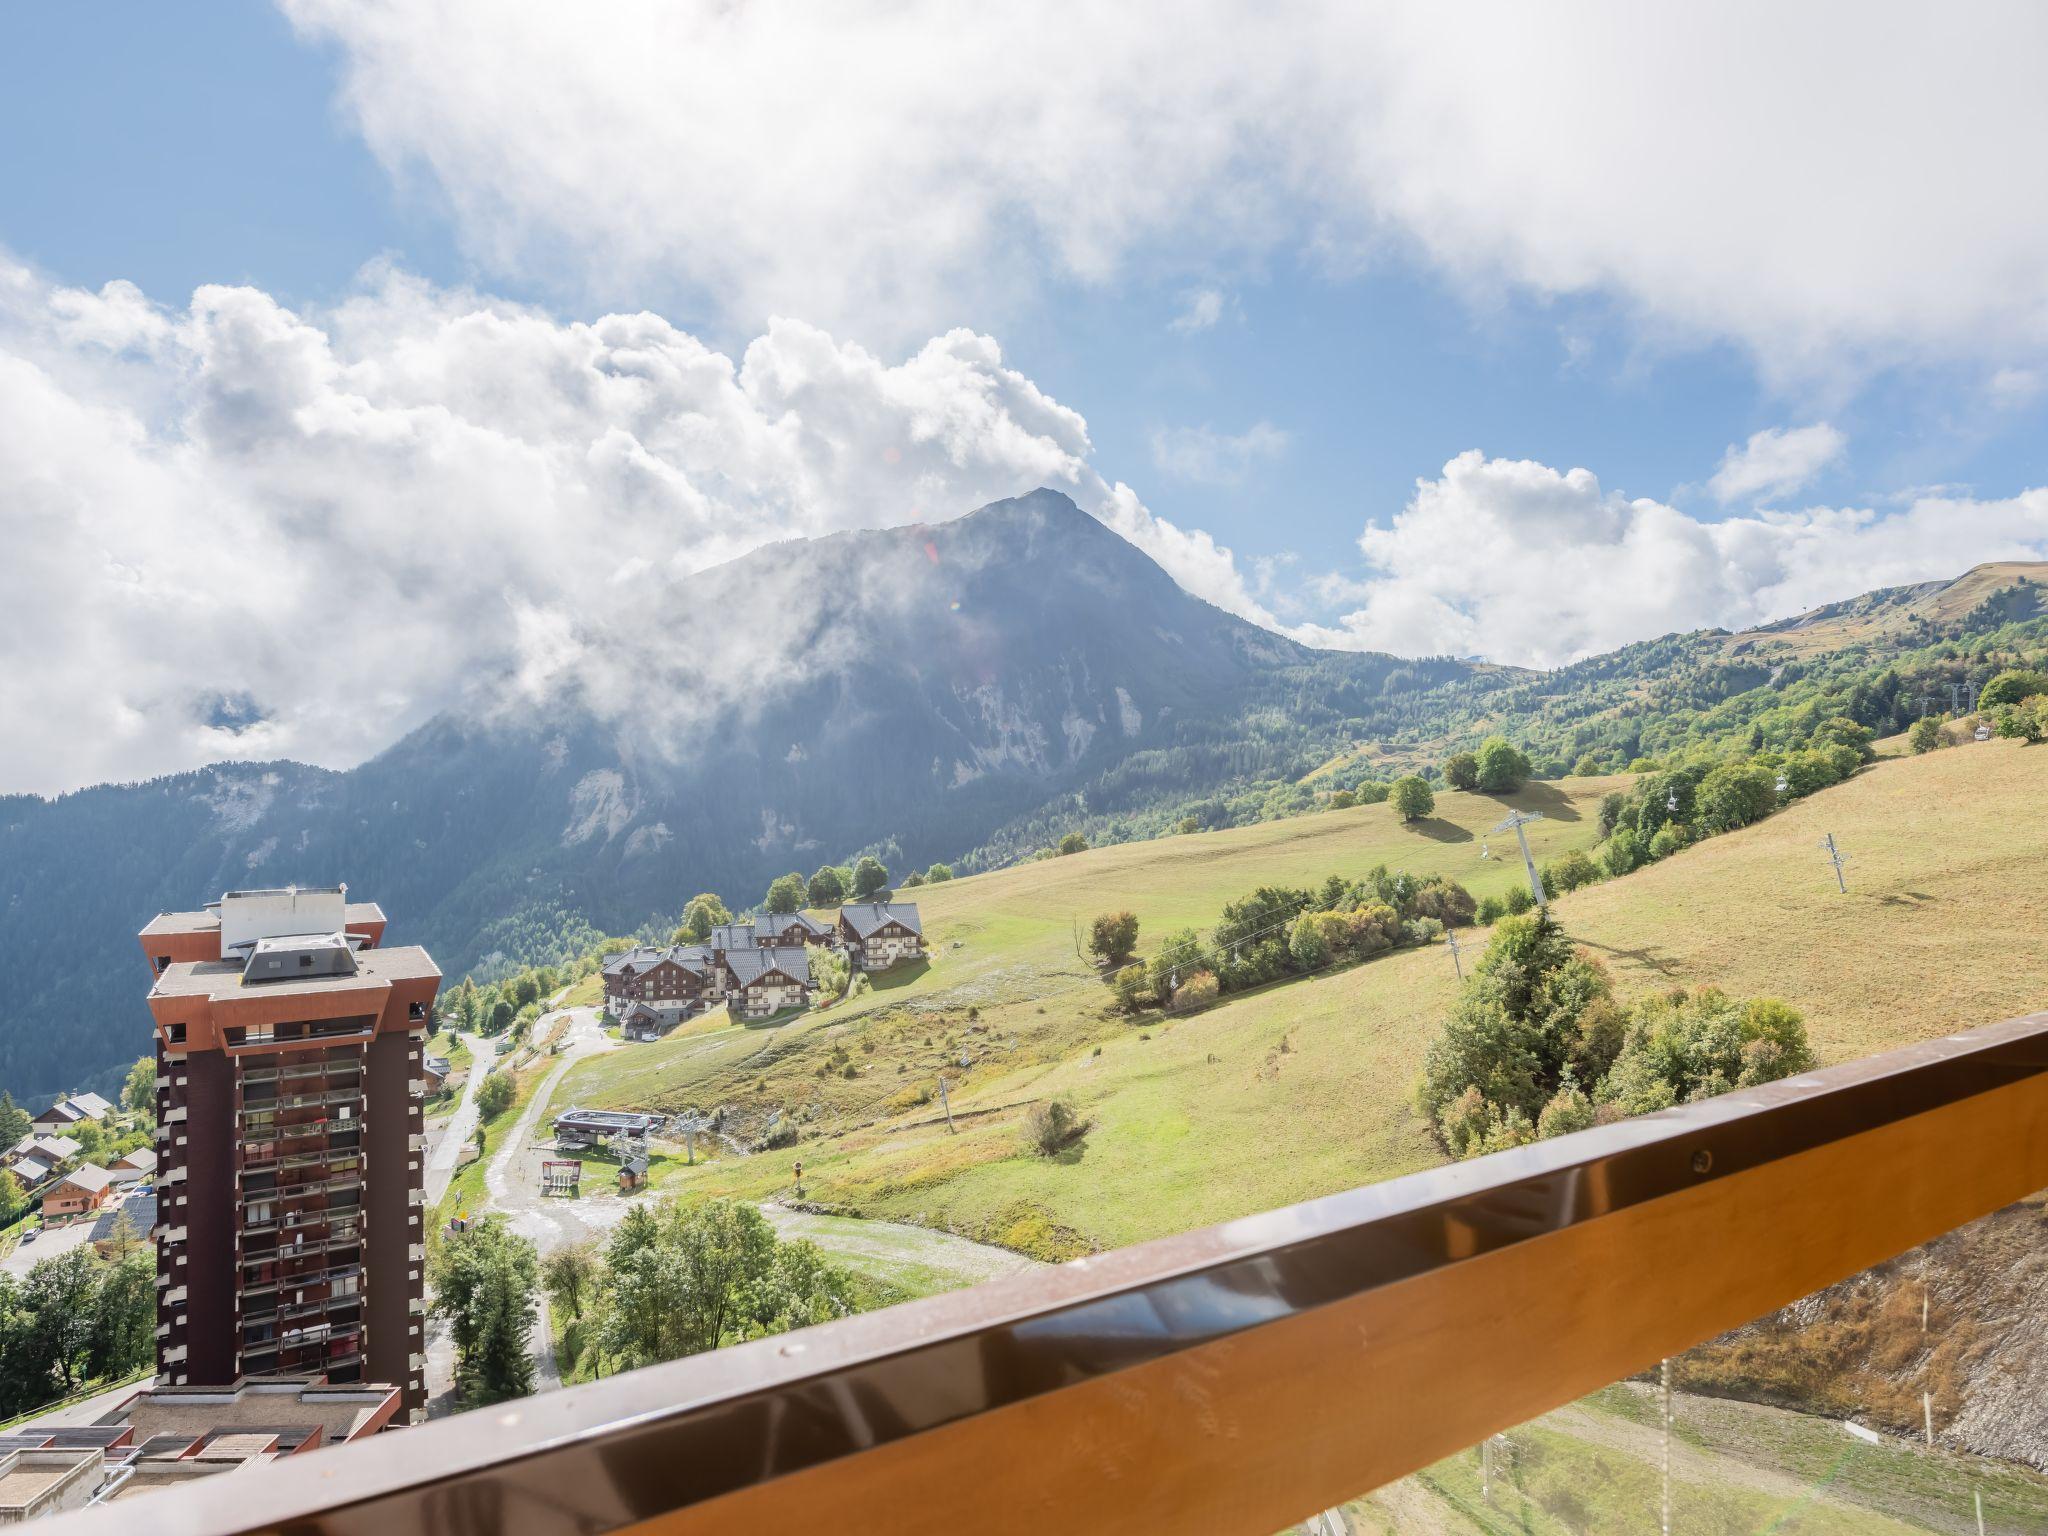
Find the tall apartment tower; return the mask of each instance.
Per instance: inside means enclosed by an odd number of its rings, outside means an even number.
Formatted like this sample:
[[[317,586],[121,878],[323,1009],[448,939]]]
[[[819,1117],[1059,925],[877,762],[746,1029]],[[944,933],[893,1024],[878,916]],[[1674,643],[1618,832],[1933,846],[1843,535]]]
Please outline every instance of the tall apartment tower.
[[[245,1378],[322,1376],[332,1383],[383,1383],[401,1389],[400,1423],[425,1416],[423,1050],[441,973],[421,947],[381,948],[386,919],[375,903],[348,903],[345,887],[233,891],[199,911],[159,914],[138,936],[155,977],[148,999],[156,1034],[159,1179],[157,1381],[164,1386],[227,1386]]]

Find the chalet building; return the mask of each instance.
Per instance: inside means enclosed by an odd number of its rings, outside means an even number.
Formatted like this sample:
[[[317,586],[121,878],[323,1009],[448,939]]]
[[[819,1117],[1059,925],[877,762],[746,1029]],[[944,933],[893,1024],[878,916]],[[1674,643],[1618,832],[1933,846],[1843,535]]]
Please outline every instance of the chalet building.
[[[58,1135],[37,1135],[32,1133],[15,1144],[0,1161],[0,1167],[14,1169],[25,1160],[33,1161],[41,1166],[44,1172],[77,1155],[81,1144],[71,1137]]]
[[[635,1000],[628,1005],[624,1014],[620,1015],[623,1040],[642,1042],[657,1040],[662,1037],[672,1025],[673,1021],[665,1018],[645,1001]]]
[[[603,968],[606,1011],[623,1021],[638,1003],[662,1021],[661,1034],[681,1020],[712,1005],[722,994],[721,975],[715,952],[706,946],[679,945],[667,948],[643,946],[609,958]]]
[[[60,1133],[88,1121],[103,1122],[113,1111],[113,1105],[98,1094],[86,1093],[63,1098],[33,1118],[32,1124],[37,1133]]]
[[[811,982],[808,952],[802,945],[772,948],[736,948],[725,953],[728,1010],[739,1019],[762,1019],[789,1008],[801,1007],[807,1000]]]
[[[96,1211],[105,1203],[115,1184],[109,1171],[88,1162],[64,1175],[52,1184],[44,1199],[43,1209],[46,1217],[68,1217]]]
[[[109,1166],[109,1174],[116,1185],[130,1185],[148,1182],[155,1174],[157,1167],[157,1157],[154,1151],[148,1148],[136,1148],[123,1155]]]
[[[887,969],[894,964],[924,959],[926,953],[918,908],[915,903],[873,902],[843,906],[838,913],[838,940],[860,969],[873,972]]]

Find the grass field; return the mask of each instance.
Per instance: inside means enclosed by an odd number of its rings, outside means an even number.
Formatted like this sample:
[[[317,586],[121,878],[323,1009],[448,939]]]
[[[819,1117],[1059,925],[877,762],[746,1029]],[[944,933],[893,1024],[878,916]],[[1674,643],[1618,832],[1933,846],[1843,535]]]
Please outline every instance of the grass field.
[[[1179,925],[1207,926],[1224,900],[1263,882],[1307,883],[1380,863],[1457,877],[1483,895],[1520,877],[1511,863],[1479,860],[1477,834],[1503,809],[1488,797],[1443,794],[1435,822],[1407,830],[1382,806],[1090,852],[919,891],[934,962],[865,999],[770,1030],[734,1027],[717,1014],[658,1044],[610,1054],[574,1069],[565,1102],[777,1109],[802,1129],[795,1147],[674,1171],[672,1185],[762,1197],[786,1191],[793,1159],[803,1158],[810,1197],[838,1210],[942,1227],[1047,1258],[1126,1243],[1430,1166],[1440,1157],[1407,1097],[1423,1053],[1456,991],[1450,955],[1439,945],[1246,995],[1183,1021],[1134,1026],[1110,1013],[1100,978],[1075,951],[1073,925],[1100,910],[1130,906],[1150,940]],[[1782,997],[1803,1009],[1822,1060],[1840,1060],[2037,1008],[2048,995],[2048,819],[2036,812],[2048,754],[2000,741],[1883,763],[1750,829],[1709,841],[1635,875],[1563,897],[1555,908],[1571,933],[1606,962],[1625,996],[1683,984]],[[1593,843],[1596,800],[1620,780],[1568,779],[1516,798],[1543,811],[1538,855]],[[1018,1134],[1019,1105],[1070,1092],[1094,1125],[1082,1146],[1054,1161],[1024,1154]],[[1839,894],[1816,841],[1831,830],[1849,853],[1849,895]],[[959,1133],[949,1135],[927,1093],[945,1069]]]

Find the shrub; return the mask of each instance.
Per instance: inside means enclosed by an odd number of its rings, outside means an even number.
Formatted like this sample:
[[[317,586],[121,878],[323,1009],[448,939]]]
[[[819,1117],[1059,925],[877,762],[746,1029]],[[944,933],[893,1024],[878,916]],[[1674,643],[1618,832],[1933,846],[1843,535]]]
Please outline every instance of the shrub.
[[[2010,669],[2000,673],[1987,683],[1978,696],[1979,707],[1987,711],[2005,705],[2016,704],[2025,699],[2048,692],[2048,673],[2025,669]]]
[[[942,862],[934,862],[925,873],[925,880],[929,883],[940,883],[952,880],[954,876],[954,872],[951,866]]]
[[[1442,877],[1433,877],[1416,888],[1405,906],[1410,917],[1433,918],[1446,928],[1470,925],[1474,920],[1476,904],[1472,894],[1461,885]]]
[[[1479,780],[1479,769],[1476,755],[1470,752],[1459,752],[1446,759],[1441,768],[1446,782],[1453,788],[1468,791],[1477,788]]]
[[[486,1119],[495,1118],[509,1108],[515,1095],[514,1085],[509,1074],[493,1072],[478,1086],[477,1101],[480,1113]]]
[[[1406,821],[1414,821],[1430,815],[1434,809],[1434,795],[1427,781],[1417,775],[1408,775],[1394,782],[1391,789],[1390,799],[1395,811]]]
[[[1479,925],[1490,926],[1498,922],[1506,913],[1505,904],[1500,897],[1490,895],[1477,902],[1474,921]]]
[[[1441,939],[1444,933],[1444,925],[1435,918],[1422,917],[1405,920],[1401,923],[1400,938],[1401,942],[1408,945],[1425,945]]]
[[[1944,743],[1939,721],[1933,716],[1924,716],[1915,722],[1909,733],[1909,744],[1916,754],[1934,750]]]
[[[1134,963],[1119,969],[1111,979],[1111,987],[1120,1007],[1127,1013],[1135,1015],[1153,1000],[1154,994],[1144,965]]]
[[[1316,970],[1327,964],[1331,957],[1329,945],[1322,928],[1315,920],[1315,914],[1302,912],[1295,920],[1289,934],[1289,952],[1296,965],[1305,970]]]
[[[1542,868],[1541,877],[1546,891],[1553,895],[1566,893],[1597,882],[1602,876],[1601,867],[1583,850],[1570,850],[1549,862]]]
[[[1217,977],[1209,970],[1198,970],[1183,980],[1173,995],[1172,1004],[1177,1011],[1201,1007],[1214,1002],[1220,994],[1220,984]]]
[[[1072,855],[1088,849],[1089,845],[1087,837],[1079,831],[1072,831],[1063,836],[1058,845],[1058,852],[1062,855]]]
[[[1607,764],[1599,755],[1589,752],[1582,755],[1573,766],[1573,775],[1582,777],[1598,776],[1606,771]]]
[[[1537,1135],[1545,1139],[1590,1128],[1595,1123],[1596,1111],[1591,1099],[1580,1089],[1574,1077],[1568,1071],[1557,1093],[1545,1105],[1537,1120]]]
[[[1750,764],[1730,764],[1715,768],[1700,783],[1696,792],[1696,811],[1703,825],[1711,832],[1724,832],[1748,825],[1766,816],[1776,805],[1775,780],[1770,770]]]
[[[2048,694],[2000,709],[1996,724],[1996,731],[1999,736],[2035,743],[2048,739]]]
[[[1364,780],[1354,790],[1359,804],[1377,804],[1386,801],[1390,794],[1390,785],[1384,780]]]
[[[1354,953],[1368,957],[1394,947],[1401,939],[1401,921],[1395,909],[1386,903],[1375,900],[1363,904],[1344,917],[1345,946]]]
[[[1505,912],[1511,916],[1521,915],[1530,911],[1535,905],[1534,897],[1526,886],[1518,884],[1509,889],[1502,899]]]
[[[1599,815],[1600,832],[1603,838],[1611,835],[1618,825],[1628,804],[1627,796],[1619,792],[1612,792],[1602,797]]]
[[[1349,790],[1338,790],[1331,795],[1329,801],[1329,808],[1335,810],[1354,808],[1358,803],[1358,799],[1355,793]]]
[[[1738,1003],[1713,987],[1689,993],[1683,989],[1643,1001],[1632,1010],[1622,1048],[1599,1091],[1599,1098],[1628,1114],[1643,1113],[1810,1070],[1813,1058],[1801,1016],[1787,1004],[1765,997]]]
[[[1092,922],[1088,948],[1106,962],[1114,963],[1128,958],[1135,950],[1139,933],[1139,920],[1133,912],[1125,910],[1098,915]]]
[[[1687,846],[1688,839],[1682,825],[1677,823],[1667,823],[1660,827],[1650,841],[1648,848],[1648,857],[1653,861],[1661,860]]]
[[[1602,853],[1602,860],[1609,875],[1617,877],[1630,873],[1645,861],[1646,852],[1643,841],[1633,828],[1622,827],[1617,829],[1609,839]]]
[[[1032,1106],[1025,1117],[1024,1138],[1027,1148],[1039,1156],[1053,1156],[1084,1137],[1088,1128],[1070,1099],[1063,1097],[1039,1102]]]

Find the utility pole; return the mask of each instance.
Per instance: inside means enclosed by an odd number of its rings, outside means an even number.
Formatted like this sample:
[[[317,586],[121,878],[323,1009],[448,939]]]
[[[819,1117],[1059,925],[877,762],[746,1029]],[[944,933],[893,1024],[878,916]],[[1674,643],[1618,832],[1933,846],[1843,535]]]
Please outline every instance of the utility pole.
[[[1446,930],[1447,945],[1453,959],[1459,983],[1462,983],[1463,977],[1460,943],[1455,930]]]
[[[938,1079],[938,1084],[942,1102],[942,1106],[950,1134],[958,1134],[951,1113],[946,1081],[941,1073]]]
[[[1820,845],[1826,852],[1837,878],[1839,890],[1846,895],[1846,886],[1843,876],[1843,867],[1849,857],[1837,847],[1833,833],[1829,833],[1821,841]]]
[[[1531,895],[1539,909],[1547,909],[1547,898],[1526,837],[1525,825],[1544,818],[1542,813],[1516,810],[1490,830],[1496,834],[1511,828],[1516,834],[1524,862]]]

